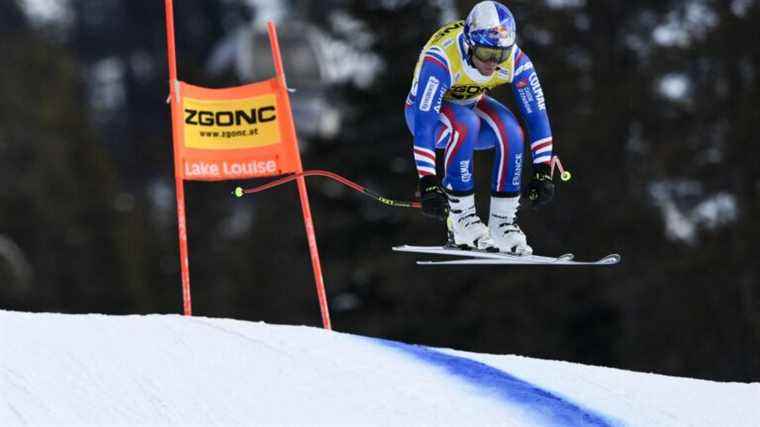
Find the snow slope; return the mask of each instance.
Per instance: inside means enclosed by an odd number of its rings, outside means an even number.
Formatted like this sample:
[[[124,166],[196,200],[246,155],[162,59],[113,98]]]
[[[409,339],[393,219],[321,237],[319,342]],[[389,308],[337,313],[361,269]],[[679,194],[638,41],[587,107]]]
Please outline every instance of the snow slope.
[[[760,383],[746,384],[701,381],[512,356],[487,355],[423,347],[305,327],[281,326],[221,319],[159,315],[121,317],[97,315],[34,314],[0,311],[0,426],[49,425],[383,425],[542,426],[546,425],[723,426],[760,426]]]

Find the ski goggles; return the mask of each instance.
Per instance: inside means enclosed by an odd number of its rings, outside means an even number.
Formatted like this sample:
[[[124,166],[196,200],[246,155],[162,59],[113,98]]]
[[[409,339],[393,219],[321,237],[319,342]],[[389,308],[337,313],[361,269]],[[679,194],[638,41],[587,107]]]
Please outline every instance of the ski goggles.
[[[475,57],[484,62],[495,62],[500,64],[508,59],[512,52],[512,47],[505,48],[478,46],[477,45],[472,48],[472,52]]]

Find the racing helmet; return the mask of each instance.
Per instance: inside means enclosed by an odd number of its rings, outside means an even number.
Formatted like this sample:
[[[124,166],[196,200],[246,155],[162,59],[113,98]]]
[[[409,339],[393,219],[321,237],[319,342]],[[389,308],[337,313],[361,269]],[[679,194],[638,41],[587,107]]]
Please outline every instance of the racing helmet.
[[[465,20],[464,33],[465,40],[470,48],[470,53],[482,61],[501,63],[508,59],[516,40],[516,23],[514,17],[507,7],[496,1],[482,1],[474,6]]]

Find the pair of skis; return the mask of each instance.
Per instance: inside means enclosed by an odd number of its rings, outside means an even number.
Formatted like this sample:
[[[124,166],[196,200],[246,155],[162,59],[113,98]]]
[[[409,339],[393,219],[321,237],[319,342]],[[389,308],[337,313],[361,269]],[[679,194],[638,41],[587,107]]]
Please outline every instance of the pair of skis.
[[[393,251],[431,255],[435,255],[459,257],[463,259],[433,260],[418,260],[417,265],[542,265],[565,266],[606,266],[618,264],[621,260],[621,256],[617,254],[611,254],[594,261],[576,261],[571,253],[561,255],[557,257],[534,255],[517,255],[500,252],[472,249],[462,249],[451,246],[419,246],[403,245],[394,247]]]
[[[620,254],[611,254],[595,261],[574,261],[574,255],[569,253],[556,257],[551,257],[535,255],[515,255],[506,253],[472,249],[466,250],[451,246],[416,246],[405,245],[392,248],[394,251],[433,255],[460,257],[462,259],[436,260],[426,260],[416,261],[420,265],[543,265],[566,266],[602,266],[618,264],[621,260]],[[396,207],[421,208],[420,201],[399,201],[386,198],[354,182],[332,172],[321,170],[310,170],[289,175],[268,183],[253,188],[245,189],[237,187],[233,194],[238,197],[263,191],[306,176],[325,176],[351,188],[386,205]],[[552,177],[555,165],[559,170],[563,181],[568,181],[571,177],[570,172],[564,170],[558,156],[553,156],[551,170]]]

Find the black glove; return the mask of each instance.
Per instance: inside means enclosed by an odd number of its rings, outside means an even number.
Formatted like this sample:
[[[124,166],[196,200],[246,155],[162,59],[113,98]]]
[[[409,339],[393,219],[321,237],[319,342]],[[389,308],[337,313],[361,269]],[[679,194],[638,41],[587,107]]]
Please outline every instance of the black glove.
[[[437,219],[441,221],[445,221],[448,215],[449,209],[448,199],[445,193],[441,187],[437,178],[431,175],[421,177],[419,184],[420,201],[422,205],[422,211],[424,215]]]
[[[548,164],[541,164],[539,165],[534,165],[534,174],[527,187],[526,195],[530,202],[531,206],[535,209],[546,205],[553,200],[555,186],[550,175],[550,168]]]

